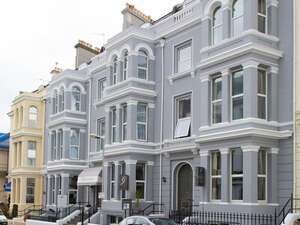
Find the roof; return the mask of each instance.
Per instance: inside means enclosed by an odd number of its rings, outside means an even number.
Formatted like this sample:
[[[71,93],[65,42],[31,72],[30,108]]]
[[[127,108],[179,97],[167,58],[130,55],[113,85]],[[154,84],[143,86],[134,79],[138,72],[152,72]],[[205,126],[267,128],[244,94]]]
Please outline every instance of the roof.
[[[8,133],[0,133],[0,150],[9,149],[9,144],[10,134]]]

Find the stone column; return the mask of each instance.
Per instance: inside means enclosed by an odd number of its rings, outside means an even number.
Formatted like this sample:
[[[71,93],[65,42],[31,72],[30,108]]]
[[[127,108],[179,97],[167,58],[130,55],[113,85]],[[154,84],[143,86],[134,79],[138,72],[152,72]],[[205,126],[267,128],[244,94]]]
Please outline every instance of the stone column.
[[[70,129],[68,128],[64,128],[63,131],[63,151],[62,158],[65,159],[69,159],[69,155],[70,141]]]
[[[222,72],[222,123],[225,123],[230,121],[231,120],[230,115],[230,74],[229,70],[225,70],[223,71]]]
[[[151,103],[149,103],[148,106],[148,117],[147,122],[148,120],[147,127],[147,137],[146,137],[149,142],[154,142],[154,136],[155,130],[154,132],[155,126],[154,128],[155,120],[155,105]]]
[[[133,57],[132,55],[128,55],[128,62],[127,75],[127,79],[131,77],[135,77],[133,75],[134,71],[133,62]]]
[[[23,177],[19,178],[20,180],[19,191],[20,195],[19,200],[20,204],[26,204],[26,200],[27,188],[26,189],[27,185],[27,177]]]
[[[136,197],[136,166],[137,160],[125,160],[126,166],[126,173],[129,177],[129,188],[128,193],[127,195],[129,199],[135,199]]]
[[[247,63],[243,64],[244,76],[244,83],[243,81],[244,89],[244,101],[243,106],[244,114],[244,118],[256,118],[257,116],[257,91],[258,71],[258,65],[260,64],[254,61],[248,61]]]
[[[17,178],[17,192],[16,197],[17,195],[17,201],[16,202],[20,204],[21,203],[20,198],[20,187],[21,189],[20,182],[20,178]]]
[[[269,153],[267,155],[267,167],[268,165],[267,172],[267,197],[268,203],[278,204],[278,173],[277,171],[279,148],[271,148]]]
[[[210,93],[209,90],[210,81],[208,76],[205,76],[207,77],[201,79],[201,89],[200,87],[201,92],[200,99],[200,103],[203,107],[202,108],[202,112],[200,115],[201,128],[202,127],[208,127],[210,124],[210,109],[209,102],[210,96],[211,95],[207,96],[207,93]]]
[[[120,127],[120,116],[121,108],[120,104],[117,104],[116,107],[116,142],[121,142]]]
[[[278,0],[268,0],[267,3],[267,11],[268,19],[267,24],[268,30],[268,34],[276,36],[278,36],[278,4],[279,4]]]
[[[115,167],[115,199],[120,200],[120,174],[121,170],[120,163],[119,161],[115,161],[114,163]]]
[[[69,184],[69,180],[70,178],[69,174],[65,173],[62,173],[61,176],[61,194],[64,195],[68,195]]]
[[[207,47],[211,45],[211,28],[210,30],[211,24],[211,18],[207,17],[205,17],[202,21],[201,26],[202,30],[201,35],[201,47],[200,49],[204,48],[202,47]]]
[[[258,21],[257,17],[258,7],[258,1],[254,1],[244,0],[244,30],[253,29],[257,30]]]
[[[205,168],[205,183],[204,187],[201,187],[201,193],[200,191],[201,201],[199,202],[205,203],[209,201],[210,191],[210,160],[209,151],[201,151],[201,148],[200,150],[200,166],[204,168]]]
[[[105,107],[105,144],[109,145],[110,143],[111,145],[111,116],[110,109],[109,107]]]
[[[45,205],[51,205],[52,201],[51,196],[52,196],[51,192],[52,194],[51,179],[51,175],[47,175],[47,191],[46,189],[47,193],[47,204]]]
[[[57,202],[58,188],[58,176],[56,173],[54,176],[54,197],[53,202],[56,206]]]
[[[242,146],[243,156],[243,201],[246,203],[257,203],[257,177],[258,157],[258,152],[260,148],[260,146],[252,146],[248,145],[250,146]]]
[[[267,99],[268,105],[268,113],[267,118],[271,121],[278,121],[278,107],[277,109],[278,103],[277,105],[278,99],[278,71],[278,67],[274,67],[272,66],[269,71],[269,73],[267,77],[267,80],[269,84],[267,86],[269,87],[267,91],[267,95],[268,101]]]
[[[11,202],[14,203],[16,202],[16,179],[12,178],[11,184],[12,188],[12,191]]]
[[[137,101],[128,101],[127,104],[127,139],[130,140],[136,140],[136,123],[137,105]]]
[[[110,169],[109,164],[108,162],[104,162],[103,165],[103,186],[104,198],[105,200],[109,200],[110,198],[110,186],[109,169]]]
[[[229,184],[230,186],[230,179],[229,181],[230,175],[230,149],[228,148],[222,148],[220,149],[221,157],[221,198],[222,202],[229,202],[230,200],[230,189]]]
[[[222,9],[223,25],[223,40],[229,38],[230,38],[231,34],[231,6],[230,8],[229,4],[225,4],[227,5],[224,5]]]
[[[121,82],[122,80],[123,82],[122,78],[123,74],[122,73],[122,64],[123,64],[120,60],[121,60],[120,58],[118,62],[117,65],[117,83]]]
[[[148,201],[153,201],[153,170],[154,162],[152,161],[148,161],[146,165],[147,167],[146,172],[147,170],[146,177],[146,193],[145,200]]]

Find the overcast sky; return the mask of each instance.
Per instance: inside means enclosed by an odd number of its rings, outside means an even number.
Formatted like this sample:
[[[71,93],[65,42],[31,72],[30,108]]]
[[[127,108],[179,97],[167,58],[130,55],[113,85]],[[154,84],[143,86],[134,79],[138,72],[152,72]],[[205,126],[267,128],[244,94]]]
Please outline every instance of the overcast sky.
[[[126,2],[133,4],[147,15],[151,15],[153,19],[157,19],[164,14],[170,11],[174,5],[184,0],[71,0],[8,0],[10,1],[0,0],[1,4],[0,11],[0,88],[1,92],[0,103],[0,132],[9,132],[9,119],[7,114],[10,110],[11,101],[17,95],[19,91],[31,91],[36,89],[40,84],[44,84],[48,82],[50,78],[49,73],[57,61],[62,69],[74,67],[75,54],[74,46],[80,38],[97,46],[103,45],[103,38],[102,33],[105,33],[105,40],[121,31],[122,25],[122,16],[121,11],[125,6]]]

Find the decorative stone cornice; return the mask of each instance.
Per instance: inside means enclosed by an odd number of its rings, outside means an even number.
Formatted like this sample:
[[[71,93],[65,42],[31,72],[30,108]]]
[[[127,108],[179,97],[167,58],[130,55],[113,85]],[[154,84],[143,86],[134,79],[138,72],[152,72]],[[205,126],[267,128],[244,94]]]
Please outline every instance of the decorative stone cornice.
[[[127,166],[128,165],[135,165],[137,162],[137,160],[133,160],[129,159],[128,160],[124,160]]]

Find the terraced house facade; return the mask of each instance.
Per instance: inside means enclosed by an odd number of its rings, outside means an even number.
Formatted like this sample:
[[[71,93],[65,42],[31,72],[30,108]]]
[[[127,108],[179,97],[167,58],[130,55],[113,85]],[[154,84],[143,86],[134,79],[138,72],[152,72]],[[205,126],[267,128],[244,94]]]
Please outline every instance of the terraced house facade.
[[[141,208],[154,202],[164,204],[165,210],[198,207],[213,211],[256,212],[270,213],[287,199],[293,191],[293,60],[293,0],[185,0],[182,4],[176,5],[170,13],[155,21],[129,4],[123,11],[124,19],[122,32],[108,40],[103,49],[97,53],[92,47],[84,44],[82,48],[91,54],[80,54],[87,62],[77,66],[77,70],[67,70],[54,77],[48,89],[46,109],[47,181],[47,206],[55,205],[59,194],[68,195],[69,201],[88,201],[99,205],[99,196],[102,200],[102,219],[107,222],[115,222],[123,216],[122,199],[140,200]]]

